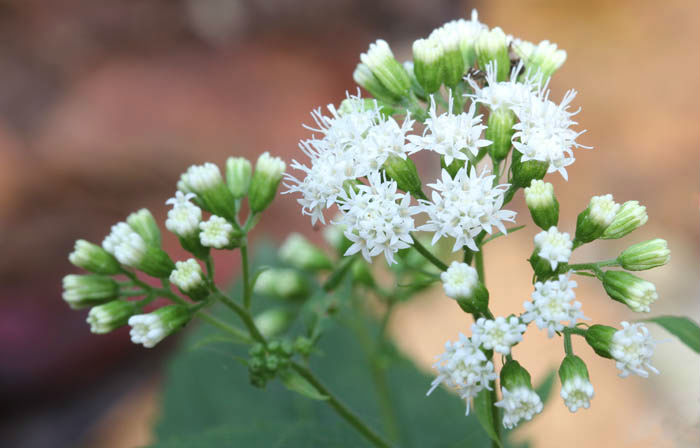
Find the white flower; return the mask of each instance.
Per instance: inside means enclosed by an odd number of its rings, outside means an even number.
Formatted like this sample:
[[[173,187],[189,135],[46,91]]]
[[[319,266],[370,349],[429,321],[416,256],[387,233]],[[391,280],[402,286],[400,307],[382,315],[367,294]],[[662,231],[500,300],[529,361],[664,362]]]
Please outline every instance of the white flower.
[[[539,396],[534,390],[524,387],[518,387],[510,391],[504,387],[501,388],[502,394],[502,400],[494,404],[494,406],[502,408],[504,411],[502,424],[506,428],[511,429],[517,425],[520,420],[530,421],[534,416],[542,411],[543,405]]]
[[[176,269],[172,271],[169,278],[172,283],[185,292],[192,290],[203,283],[203,273],[200,264],[195,259],[191,258],[185,261],[179,261],[175,263]]]
[[[570,119],[581,110],[573,112],[568,111],[571,101],[576,97],[576,91],[571,90],[567,92],[559,105],[548,99],[549,91],[543,88],[536,92],[532,92],[527,100],[515,106],[513,110],[520,121],[513,127],[516,131],[512,139],[515,149],[522,153],[522,161],[536,160],[548,163],[548,173],[559,171],[565,180],[569,178],[565,167],[575,162],[572,148],[586,147],[575,142],[576,138],[586,131],[578,132],[573,130],[569,127],[578,123]]]
[[[550,262],[552,270],[556,269],[559,263],[567,263],[571,256],[573,244],[569,234],[564,232],[559,232],[557,228],[553,226],[547,231],[539,232],[534,238],[534,243],[537,250],[537,256]]]
[[[590,405],[590,400],[594,395],[594,388],[588,379],[580,376],[575,376],[575,377],[565,382],[562,386],[560,393],[566,405],[572,413],[577,411],[580,408],[588,409]]]
[[[212,215],[208,221],[202,222],[199,225],[201,231],[200,236],[200,241],[202,246],[220,249],[230,245],[232,241],[233,227],[230,223],[223,218],[215,215]]]
[[[655,373],[660,373],[657,369],[650,364],[656,342],[651,337],[647,328],[641,323],[629,323],[624,321],[621,324],[623,328],[614,333],[610,349],[610,353],[616,361],[616,367],[621,370],[620,377],[627,377],[631,372],[647,379],[648,373],[645,368]]]
[[[418,228],[422,230],[435,232],[432,242],[433,246],[440,238],[447,237],[455,238],[454,251],[466,246],[475,251],[479,249],[473,239],[483,230],[491,234],[493,225],[505,235],[506,231],[503,221],[514,222],[515,212],[507,210],[501,210],[504,192],[509,188],[507,184],[493,186],[493,181],[495,177],[485,170],[478,176],[473,166],[469,175],[464,167],[458,171],[453,179],[446,170],[442,170],[442,179],[438,179],[436,183],[427,185],[433,189],[432,201],[420,200],[424,211],[430,215],[427,223]]]
[[[448,297],[455,299],[469,298],[472,294],[474,287],[478,284],[479,280],[477,270],[465,263],[453,261],[446,271],[440,274],[440,278],[442,282],[445,293]]]
[[[425,130],[422,136],[414,135],[409,135],[410,149],[411,154],[423,149],[432,151],[444,156],[446,165],[451,164],[455,159],[462,160],[468,160],[468,153],[475,157],[481,148],[489,145],[493,142],[481,138],[482,131],[487,127],[481,123],[482,115],[475,116],[475,103],[471,104],[468,112],[463,112],[457,115],[452,113],[454,100],[450,91],[448,111],[438,116],[436,110],[435,98],[431,95],[430,117],[425,120]]]
[[[192,193],[184,193],[178,190],[174,197],[167,200],[165,203],[174,207],[168,211],[168,216],[165,223],[167,229],[180,237],[185,237],[199,231],[199,226],[202,216],[202,210],[198,207],[189,201],[196,196]]]
[[[394,255],[398,250],[410,247],[412,240],[410,233],[416,228],[412,216],[420,211],[420,207],[411,206],[411,197],[409,193],[397,193],[397,182],[384,180],[378,172],[373,172],[368,177],[369,185],[357,185],[357,191],[351,188],[349,193],[343,192],[339,199],[339,206],[343,214],[340,220],[333,223],[346,226],[345,235],[352,243],[344,255],[351,255],[361,251],[366,260],[371,262],[372,257],[383,252],[388,263],[394,263]]]
[[[489,383],[497,378],[492,362],[488,360],[482,351],[471,340],[460,333],[459,340],[453,342],[447,341],[445,345],[445,352],[439,356],[433,367],[437,369],[438,375],[432,383],[427,396],[441,384],[445,384],[448,388],[453,388],[466,403],[466,414],[469,415],[471,399],[484,389],[491,390]]]
[[[169,334],[166,330],[162,321],[157,315],[150,313],[152,314],[142,314],[131,316],[128,321],[128,323],[131,327],[130,334],[131,339],[134,344],[143,344],[144,347],[148,348],[152,348]]]
[[[555,205],[556,198],[555,198],[553,186],[551,183],[540,180],[532,180],[530,186],[524,189],[524,193],[527,206],[531,209],[541,209],[551,207]]]
[[[522,320],[527,323],[534,321],[539,329],[547,329],[550,338],[557,332],[563,331],[564,326],[561,322],[568,322],[567,327],[574,327],[578,319],[586,319],[581,311],[581,303],[577,301],[571,302],[575,297],[574,289],[578,284],[570,279],[570,273],[559,275],[558,280],[551,280],[544,282],[537,282],[532,296],[533,302],[524,302],[525,313],[521,316]]]
[[[120,222],[112,226],[110,234],[104,239],[102,244],[103,248],[113,255],[122,264],[132,267],[137,267],[143,258],[147,248],[146,244],[142,237],[134,231],[129,225],[124,222]]]
[[[311,216],[313,225],[318,220],[325,224],[323,211],[333,205],[343,191],[344,182],[367,176],[370,172],[378,170],[391,154],[406,158],[405,133],[411,130],[414,122],[408,115],[400,127],[395,120],[382,114],[376,100],[369,105],[359,96],[349,96],[343,103],[342,113],[332,105],[327,106],[331,116],[324,116],[320,109],[313,111],[312,116],[316,123],[316,128],[307,128],[323,135],[320,139],[315,137],[300,142],[299,147],[310,159],[310,167],[293,160],[290,167],[305,172],[304,179],[299,179],[289,173],[285,174],[287,193],[299,192],[303,196],[297,200],[302,207],[302,213]]]
[[[492,111],[501,110],[514,110],[529,102],[532,94],[537,94],[540,83],[540,77],[534,76],[529,76],[522,82],[518,82],[518,77],[522,69],[522,63],[512,69],[509,81],[497,82],[497,61],[493,60],[486,65],[486,85],[482,87],[470,77],[466,79],[474,91],[474,94],[466,94],[465,96],[470,97],[473,101],[487,105]]]
[[[218,166],[212,163],[203,163],[205,164],[191,166],[182,176],[181,180],[186,192],[193,192],[199,194],[209,189],[214,187],[223,182],[222,176]]]
[[[475,344],[479,345],[485,349],[492,349],[497,352],[506,355],[510,354],[510,348],[517,343],[523,340],[523,334],[526,330],[526,325],[520,322],[518,318],[513,316],[507,319],[503,317],[498,317],[492,320],[481,317],[472,326],[472,339]]]
[[[615,202],[611,194],[607,194],[600,196],[593,196],[591,199],[588,207],[589,211],[589,217],[600,226],[607,228],[612,223],[620,208],[620,205]]]
[[[473,8],[470,20],[460,19],[447,22],[437,30],[443,30],[441,33],[455,36],[458,41],[460,50],[461,50],[465,64],[467,64],[467,69],[474,61],[474,45],[480,33],[484,31],[488,31],[488,27],[478,20],[478,12]]]

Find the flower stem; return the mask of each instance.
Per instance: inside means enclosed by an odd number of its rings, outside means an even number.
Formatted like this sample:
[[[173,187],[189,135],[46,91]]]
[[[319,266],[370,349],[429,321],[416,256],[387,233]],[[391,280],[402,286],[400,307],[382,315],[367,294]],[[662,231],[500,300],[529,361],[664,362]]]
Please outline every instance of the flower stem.
[[[232,326],[218,319],[203,311],[200,311],[195,314],[203,320],[212,325],[242,341],[248,343],[252,343],[253,341],[246,333],[238,328]]]
[[[244,238],[241,245],[240,250],[242,266],[243,284],[243,300],[245,309],[249,310],[251,305],[251,295],[249,273],[249,266],[247,248],[247,238]]]
[[[414,234],[411,234],[413,241],[415,249],[429,261],[439,269],[443,271],[447,270],[448,266],[441,261],[436,257],[421,244],[415,236]]]
[[[485,277],[484,262],[483,245],[479,251],[475,252],[474,257],[475,264],[475,268],[479,277],[480,281],[485,285]]]
[[[253,320],[248,311],[219,291],[217,291],[217,298],[225,305],[235,312],[243,322],[252,337],[256,340],[264,345],[268,344],[267,343],[264,337],[257,328]]]
[[[566,355],[573,355],[573,350],[571,338],[571,333],[569,332],[564,332],[564,347]]]
[[[389,448],[390,444],[386,441],[364,422],[360,418],[335,396],[315,377],[311,371],[302,365],[296,362],[292,362],[291,367],[310,383],[322,394],[328,397],[327,403],[344,419],[351,425],[376,447],[385,448]]]

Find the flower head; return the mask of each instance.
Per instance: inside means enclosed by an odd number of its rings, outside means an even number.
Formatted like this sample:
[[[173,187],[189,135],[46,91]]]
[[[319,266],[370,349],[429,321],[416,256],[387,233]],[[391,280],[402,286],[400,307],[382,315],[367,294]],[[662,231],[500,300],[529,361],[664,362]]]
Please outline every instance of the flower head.
[[[232,225],[225,219],[216,215],[212,215],[208,221],[202,222],[199,225],[201,231],[200,236],[200,241],[202,246],[220,249],[228,246],[234,242],[234,230]]]
[[[457,261],[453,261],[446,271],[440,274],[440,278],[442,282],[445,293],[449,298],[458,299],[467,298],[471,296],[474,289],[479,282],[478,273],[474,268],[465,263],[461,263]]]
[[[563,322],[568,322],[567,327],[573,327],[579,319],[585,319],[581,309],[581,303],[577,301],[571,302],[575,297],[574,289],[578,284],[570,279],[570,274],[560,274],[557,280],[549,280],[545,282],[536,282],[535,290],[532,294],[532,302],[524,302],[526,312],[522,316],[522,320],[527,323],[534,321],[539,329],[547,329],[550,338],[557,332],[562,331],[564,327]]]
[[[488,360],[482,351],[468,338],[461,334],[456,342],[448,341],[445,345],[445,352],[439,356],[433,367],[437,369],[438,375],[432,383],[427,395],[441,384],[445,384],[448,388],[453,388],[466,403],[466,414],[469,414],[471,401],[482,389],[489,389],[489,382],[495,380],[497,376],[492,362]]]
[[[525,78],[524,82],[518,82],[518,77],[522,69],[522,64],[515,67],[511,72],[509,81],[497,81],[498,73],[497,61],[491,61],[486,67],[486,84],[482,87],[475,80],[470,77],[466,78],[475,93],[466,95],[476,102],[487,105],[492,111],[501,110],[514,110],[521,107],[529,101],[531,96],[538,92],[539,81],[540,77],[532,76]]]
[[[488,319],[481,317],[472,326],[472,339],[474,343],[488,350],[493,350],[504,355],[510,354],[510,348],[517,343],[523,340],[523,334],[526,330],[526,325],[520,322],[518,318],[513,316],[507,319],[503,317],[497,317],[493,320]]]
[[[168,216],[165,223],[167,229],[180,237],[187,237],[199,231],[199,226],[202,216],[202,210],[198,207],[189,201],[197,196],[192,193],[184,193],[178,190],[174,197],[167,200],[165,204],[172,205],[172,209],[168,211]]]
[[[483,230],[491,234],[494,226],[505,235],[506,231],[503,221],[513,222],[516,213],[508,210],[501,210],[504,193],[508,187],[507,183],[493,187],[493,181],[495,177],[485,170],[478,175],[473,167],[468,175],[466,168],[461,168],[453,178],[446,170],[442,170],[442,178],[429,185],[433,190],[432,201],[421,201],[423,209],[429,216],[427,223],[418,229],[435,232],[432,243],[435,244],[440,238],[447,237],[455,238],[454,251],[466,246],[475,251],[479,249],[473,239]]]
[[[218,166],[212,163],[205,163],[201,165],[193,165],[183,174],[181,179],[182,183],[180,186],[185,186],[185,192],[192,192],[200,194],[223,183],[223,179]]]
[[[558,231],[557,227],[551,226],[548,231],[543,231],[537,234],[534,238],[535,246],[539,257],[550,262],[552,270],[556,269],[559,263],[567,263],[571,255],[573,244],[568,233]]]
[[[172,271],[169,278],[171,282],[181,290],[186,292],[198,287],[204,282],[202,269],[199,263],[195,259],[191,258],[185,261],[179,261],[175,263],[176,269]]]
[[[170,334],[177,330],[189,320],[189,312],[184,306],[178,305],[169,305],[147,314],[139,314],[129,317],[128,323],[131,327],[130,334],[132,342],[136,344],[141,344],[147,348],[152,348],[158,343]]]
[[[504,409],[502,422],[504,427],[510,429],[514,427],[522,420],[530,421],[536,414],[541,412],[543,408],[542,402],[538,394],[530,388],[522,386],[509,390],[505,387],[501,387],[502,395],[502,400],[494,403],[494,406]]]
[[[132,267],[138,267],[146,252],[147,246],[142,237],[138,234],[125,222],[120,222],[112,226],[110,234],[104,239],[102,245],[104,249],[115,257],[122,264]]]
[[[579,376],[577,376],[562,383],[560,395],[564,400],[565,404],[571,412],[575,412],[580,408],[588,409],[590,406],[590,400],[594,394],[594,388],[590,381],[586,378]]]
[[[616,361],[616,367],[621,370],[620,377],[626,377],[633,373],[645,378],[649,376],[646,369],[658,374],[658,370],[650,364],[656,342],[651,337],[647,328],[642,323],[631,323],[624,321],[621,322],[622,328],[614,333],[610,347],[610,353]]]

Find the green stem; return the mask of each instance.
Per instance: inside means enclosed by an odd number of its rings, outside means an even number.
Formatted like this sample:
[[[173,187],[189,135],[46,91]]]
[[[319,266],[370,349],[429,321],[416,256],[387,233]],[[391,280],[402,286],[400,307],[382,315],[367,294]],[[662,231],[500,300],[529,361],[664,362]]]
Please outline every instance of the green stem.
[[[119,292],[119,296],[122,297],[131,297],[140,296],[144,295],[148,293],[148,290],[130,290],[126,291],[124,290]]]
[[[483,255],[484,250],[482,245],[479,251],[475,252],[474,256],[475,264],[475,268],[477,272],[479,278],[482,283],[485,284],[484,258],[484,253]]]
[[[564,332],[564,347],[566,355],[573,355],[573,350],[571,338],[571,333],[567,332]]]
[[[243,280],[243,300],[245,309],[249,310],[251,305],[251,292],[249,276],[249,266],[247,250],[247,238],[243,238],[240,250],[242,266]]]
[[[606,260],[598,262],[586,263],[576,264],[572,264],[568,265],[570,269],[575,270],[596,270],[596,268],[612,266],[618,266],[619,264],[618,259],[609,259],[611,260]]]
[[[492,448],[499,448],[502,446],[500,442],[501,440],[501,436],[500,432],[501,430],[501,426],[499,408],[494,405],[498,400],[498,397],[496,389],[496,385],[495,381],[492,381],[490,395],[491,393],[491,409],[493,418],[495,435],[495,440],[492,440]]]
[[[213,288],[215,284],[214,279],[214,269],[213,260],[210,254],[206,256],[205,263],[205,264],[207,272],[207,275],[209,279],[210,287]]]
[[[385,448],[389,448],[390,444],[365,423],[352,411],[342,402],[336,397],[315,377],[311,371],[304,366],[296,362],[292,362],[291,367],[310,383],[322,394],[328,397],[327,403],[344,419],[376,447]]]
[[[240,329],[230,325],[214,317],[207,313],[202,311],[198,311],[195,315],[213,326],[225,332],[230,334],[243,342],[248,343],[252,343],[253,341],[245,332]]]
[[[563,332],[565,335],[569,334],[573,334],[586,337],[585,336],[586,334],[586,330],[576,327],[573,327],[569,328],[565,328],[564,327]]]
[[[264,345],[267,344],[266,340],[257,328],[253,320],[248,311],[239,305],[221,292],[217,290],[216,294],[218,299],[237,314],[244,324],[253,338]]]
[[[439,269],[443,271],[447,270],[448,266],[441,261],[436,257],[421,244],[415,236],[414,234],[411,234],[413,241],[415,249],[429,261]]]

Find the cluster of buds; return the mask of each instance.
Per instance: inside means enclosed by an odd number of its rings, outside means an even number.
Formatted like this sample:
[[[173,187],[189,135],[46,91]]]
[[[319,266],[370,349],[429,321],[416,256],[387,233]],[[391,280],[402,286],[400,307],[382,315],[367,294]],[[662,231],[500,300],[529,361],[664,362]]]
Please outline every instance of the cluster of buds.
[[[175,196],[165,203],[172,206],[164,226],[177,236],[183,248],[194,257],[175,263],[163,249],[160,230],[152,214],[146,208],[130,214],[125,221],[115,224],[101,246],[82,240],[77,241],[69,259],[72,264],[89,272],[85,275],[69,274],[63,280],[63,299],[74,309],[91,308],[86,319],[93,333],[104,334],[128,324],[132,341],[148,348],[153,347],[166,337],[186,325],[197,311],[211,302],[217,291],[212,279],[210,249],[235,249],[245,243],[245,235],[257,220],[257,215],[271,204],[285,169],[284,162],[265,153],[258,158],[254,173],[251,163],[243,158],[230,158],[226,164],[226,182],[217,166],[210,163],[192,166],[182,175]],[[247,197],[251,212],[244,224],[238,218],[242,199]],[[159,296],[174,303],[147,312],[143,311]],[[138,276],[139,271],[163,282],[163,288],[155,288]],[[206,220],[202,219],[204,211],[212,215]],[[171,289],[171,283],[179,290],[180,296]],[[201,263],[207,264],[206,273]]]

